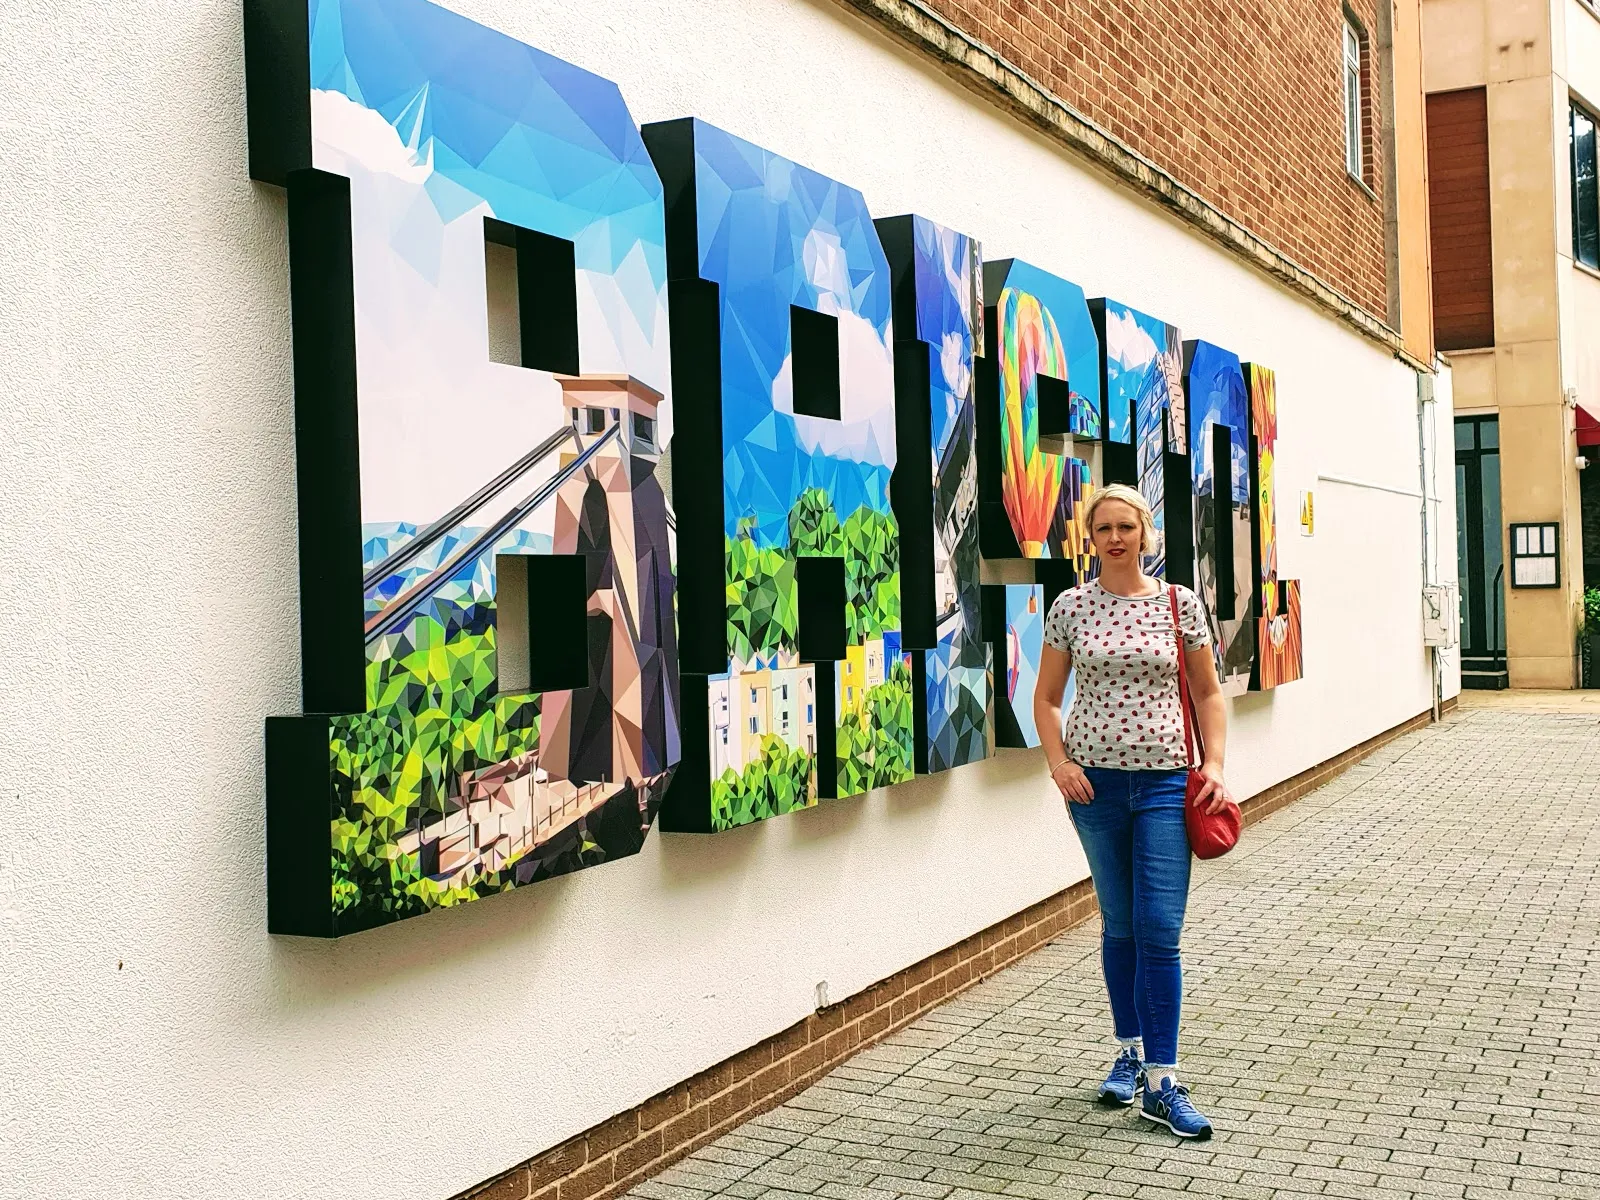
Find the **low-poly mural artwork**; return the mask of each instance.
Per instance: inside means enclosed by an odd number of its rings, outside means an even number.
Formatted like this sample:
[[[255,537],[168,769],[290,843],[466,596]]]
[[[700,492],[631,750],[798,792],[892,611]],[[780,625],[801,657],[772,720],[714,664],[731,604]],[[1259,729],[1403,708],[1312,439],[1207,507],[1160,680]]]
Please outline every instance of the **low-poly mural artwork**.
[[[1117,479],[1108,464],[1106,481],[1125,482],[1138,487],[1151,508],[1163,544],[1146,561],[1145,570],[1158,577],[1166,577],[1166,476],[1182,474],[1186,491],[1188,431],[1183,386],[1182,336],[1177,328],[1112,299],[1090,300],[1090,311],[1103,345],[1106,459],[1109,465],[1118,446],[1126,446],[1126,478]],[[1188,546],[1187,534],[1178,543]]]
[[[931,647],[912,652],[916,705],[916,766],[919,773],[940,772],[985,758],[989,752],[986,726],[990,683],[990,648],[982,636],[980,590],[974,358],[983,349],[982,257],[976,240],[912,215],[877,222],[894,278],[896,344],[897,464],[893,487],[902,549],[902,607],[907,640]]]
[[[1256,654],[1250,690],[1264,691],[1302,678],[1303,669],[1300,580],[1280,580],[1278,573],[1275,480],[1277,432],[1276,374],[1269,368],[1247,363],[1243,367],[1250,401],[1252,421],[1252,516],[1255,592]]]
[[[1032,702],[1042,656],[1045,613],[1045,589],[1039,584],[984,585],[983,590],[985,627],[992,643],[995,666],[994,699],[991,715],[991,737],[996,747],[1035,748],[1041,744],[1033,713]],[[1069,706],[1072,696],[1070,683],[1062,703]]]
[[[913,216],[874,221],[859,191],[693,118],[637,128],[615,84],[424,0],[244,0],[250,176],[287,191],[301,577],[302,712],[266,720],[268,923],[273,932],[335,937],[635,854],[658,816],[665,831],[715,832],[979,761],[998,747],[1039,745],[1031,714],[1047,599],[1096,573],[1085,522],[1092,464],[1144,489],[1169,537],[1155,571],[1197,586],[1210,620],[1225,690],[1268,689],[1301,677],[1300,584],[1279,578],[1275,532],[1276,382],[1271,372],[1152,318],[1014,258],[983,264],[976,240]],[[980,585],[983,559],[1023,563],[1033,582]]]
[[[1205,341],[1185,342],[1185,393],[1189,408],[1190,457],[1194,502],[1194,551],[1196,587],[1210,622],[1218,673],[1225,695],[1240,695],[1248,688],[1256,647],[1253,601],[1253,567],[1249,454],[1249,404],[1239,356]]]
[[[723,638],[716,662],[704,658],[706,716],[687,719],[707,740],[689,754],[663,817],[664,829],[721,829],[911,778],[913,771],[912,669],[901,643],[899,536],[889,490],[896,457],[891,273],[861,193],[703,122],[692,119],[645,127],[644,137],[667,188],[671,277],[691,295],[715,295],[712,320],[674,323],[673,354],[681,364],[715,365],[684,388],[685,403],[713,427],[695,441],[720,443],[720,462],[707,462],[703,444],[679,461],[674,483],[686,561],[709,540],[720,539],[727,591],[722,604],[679,606],[685,625],[711,623],[694,636],[707,643]],[[838,559],[843,587],[832,594],[802,595],[799,559]],[[821,657],[804,653],[803,617],[810,606],[828,625],[843,619],[842,635]],[[696,506],[689,493],[712,493],[715,502]]]
[[[1100,346],[1082,289],[1018,259],[985,263],[984,293],[995,300],[986,321],[990,350],[979,371],[979,412],[981,531],[985,558],[1058,559],[1079,581],[1091,576],[1090,549],[1081,511],[1092,490],[1088,461],[1052,449],[1044,439],[1063,436],[1093,440],[1101,438]]]
[[[272,926],[285,932],[341,933],[447,906],[638,851],[678,756],[671,514],[657,472],[671,433],[664,213],[660,184],[616,86],[422,0],[306,0],[249,7],[252,166],[258,177],[289,188],[300,468],[307,715],[268,722]],[[584,555],[583,583],[552,624],[577,629],[589,652],[565,687],[536,690],[545,627],[497,606],[497,563],[525,556]],[[548,349],[556,369],[491,361],[489,271],[506,236],[554,247],[566,270],[543,274],[515,248],[516,302],[524,325],[551,312],[571,336]],[[526,662],[509,662],[500,644],[506,619],[519,623]],[[293,92],[295,67],[309,73],[310,93]]]

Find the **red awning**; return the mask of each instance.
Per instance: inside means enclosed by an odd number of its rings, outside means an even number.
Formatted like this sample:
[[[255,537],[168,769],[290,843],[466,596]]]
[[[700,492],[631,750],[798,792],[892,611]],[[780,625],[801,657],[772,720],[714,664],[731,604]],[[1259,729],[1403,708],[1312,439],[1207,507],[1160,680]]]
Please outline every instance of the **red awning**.
[[[1579,447],[1589,447],[1600,446],[1600,420],[1580,401],[1576,407],[1576,440]]]

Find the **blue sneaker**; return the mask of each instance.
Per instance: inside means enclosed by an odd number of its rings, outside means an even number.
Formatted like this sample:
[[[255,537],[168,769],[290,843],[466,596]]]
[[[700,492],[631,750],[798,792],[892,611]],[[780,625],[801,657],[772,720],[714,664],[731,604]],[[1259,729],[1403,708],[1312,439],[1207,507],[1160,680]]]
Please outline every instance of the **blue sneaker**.
[[[1201,1140],[1210,1139],[1213,1131],[1210,1121],[1196,1109],[1190,1100],[1188,1088],[1169,1082],[1165,1088],[1152,1092],[1148,1079],[1144,1091],[1141,1115],[1146,1119],[1165,1126],[1179,1137]]]
[[[1133,1103],[1137,1092],[1144,1079],[1143,1065],[1137,1053],[1132,1048],[1125,1048],[1114,1063],[1108,1076],[1098,1090],[1098,1103],[1108,1106],[1128,1106]]]

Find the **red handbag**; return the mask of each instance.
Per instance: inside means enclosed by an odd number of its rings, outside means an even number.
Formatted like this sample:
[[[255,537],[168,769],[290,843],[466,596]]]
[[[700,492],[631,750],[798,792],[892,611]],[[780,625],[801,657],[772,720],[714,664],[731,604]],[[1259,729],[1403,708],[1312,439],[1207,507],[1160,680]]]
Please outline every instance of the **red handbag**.
[[[1230,798],[1217,812],[1207,812],[1198,797],[1207,783],[1196,767],[1203,761],[1203,744],[1196,729],[1197,719],[1191,719],[1193,704],[1188,685],[1185,663],[1186,651],[1179,619],[1177,588],[1169,585],[1169,599],[1177,644],[1180,700],[1184,729],[1188,769],[1185,802],[1185,825],[1192,852],[1199,859],[1212,859],[1224,855],[1237,844],[1242,825],[1242,812]]]

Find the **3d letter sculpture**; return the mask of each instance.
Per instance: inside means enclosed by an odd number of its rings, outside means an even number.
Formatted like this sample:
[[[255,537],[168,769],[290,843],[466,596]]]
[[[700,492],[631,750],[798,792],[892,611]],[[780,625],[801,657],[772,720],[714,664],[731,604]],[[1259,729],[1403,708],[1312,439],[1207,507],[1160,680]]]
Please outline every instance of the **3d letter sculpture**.
[[[684,762],[662,814],[664,830],[717,831],[907,779],[913,774],[912,668],[901,645],[899,534],[889,495],[896,454],[890,270],[861,194],[696,119],[647,126],[643,132],[667,190],[674,354],[681,423],[674,478],[685,586],[679,610],[684,639]]]
[[[978,372],[978,435],[982,549],[986,559],[1031,559],[1036,583],[996,585],[985,590],[985,624],[992,634],[1004,626],[1009,632],[1003,644],[1009,656],[1032,655],[1031,660],[1012,662],[1000,658],[1001,642],[996,641],[993,735],[996,746],[1038,746],[1031,714],[1031,680],[1036,675],[1042,643],[1015,625],[1031,604],[1045,610],[1060,591],[1090,578],[1094,567],[1083,507],[1092,492],[1089,463],[1048,444],[1050,437],[1099,441],[1102,429],[1100,342],[1081,288],[1017,259],[985,264],[985,294],[995,299],[986,319],[989,348]]]
[[[1252,363],[1243,366],[1250,399],[1253,431],[1251,457],[1255,467],[1252,479],[1252,515],[1255,591],[1253,611],[1256,619],[1256,656],[1250,684],[1251,690],[1266,690],[1300,679],[1303,672],[1300,580],[1279,580],[1276,532],[1275,468],[1277,432],[1276,376],[1272,370]]]
[[[1090,310],[1103,346],[1103,391],[1105,398],[1103,480],[1137,487],[1151,507],[1162,544],[1146,562],[1145,570],[1157,577],[1167,577],[1167,541],[1174,540],[1183,561],[1191,541],[1187,414],[1182,383],[1183,359],[1181,334],[1178,329],[1112,299],[1090,300]],[[1173,495],[1176,522],[1167,521],[1168,494]],[[1191,581],[1182,568],[1174,581]]]
[[[1152,571],[1197,587],[1209,616],[1225,691],[1273,688],[1302,675],[1300,585],[1279,578],[1275,528],[1276,382],[1272,372],[1119,304],[1013,258],[983,265],[976,241],[914,216],[873,221],[859,192],[692,118],[637,129],[615,85],[424,0],[244,0],[251,177],[287,189],[300,535],[303,713],[266,721],[270,930],[333,937],[638,852],[659,808],[664,830],[711,832],[980,761],[994,746],[1037,746],[1031,703],[1049,602],[1096,571],[1084,517],[1096,442],[1103,478],[1138,484],[1167,536]],[[980,585],[980,554],[1021,571],[1032,581]]]
[[[988,756],[987,716],[990,700],[990,649],[982,635],[973,359],[983,348],[982,258],[977,241],[914,215],[877,221],[894,280],[895,368],[898,452],[892,488],[902,547],[902,599],[905,645],[913,648],[917,772],[941,772]]]
[[[1251,547],[1249,444],[1249,405],[1239,357],[1205,341],[1185,342],[1185,390],[1189,408],[1189,443],[1194,485],[1194,555],[1198,592],[1209,619],[1219,677],[1225,695],[1241,695],[1247,690],[1256,648],[1253,599],[1253,554]]]
[[[672,436],[664,215],[660,182],[615,85],[422,0],[249,0],[246,15],[252,176],[288,188],[299,473],[304,715],[268,719],[269,925],[274,931],[329,936],[411,916],[638,851],[679,756],[671,524],[659,464]],[[520,321],[520,366],[491,361],[489,326]],[[509,306],[496,300],[495,264],[508,268]]]

